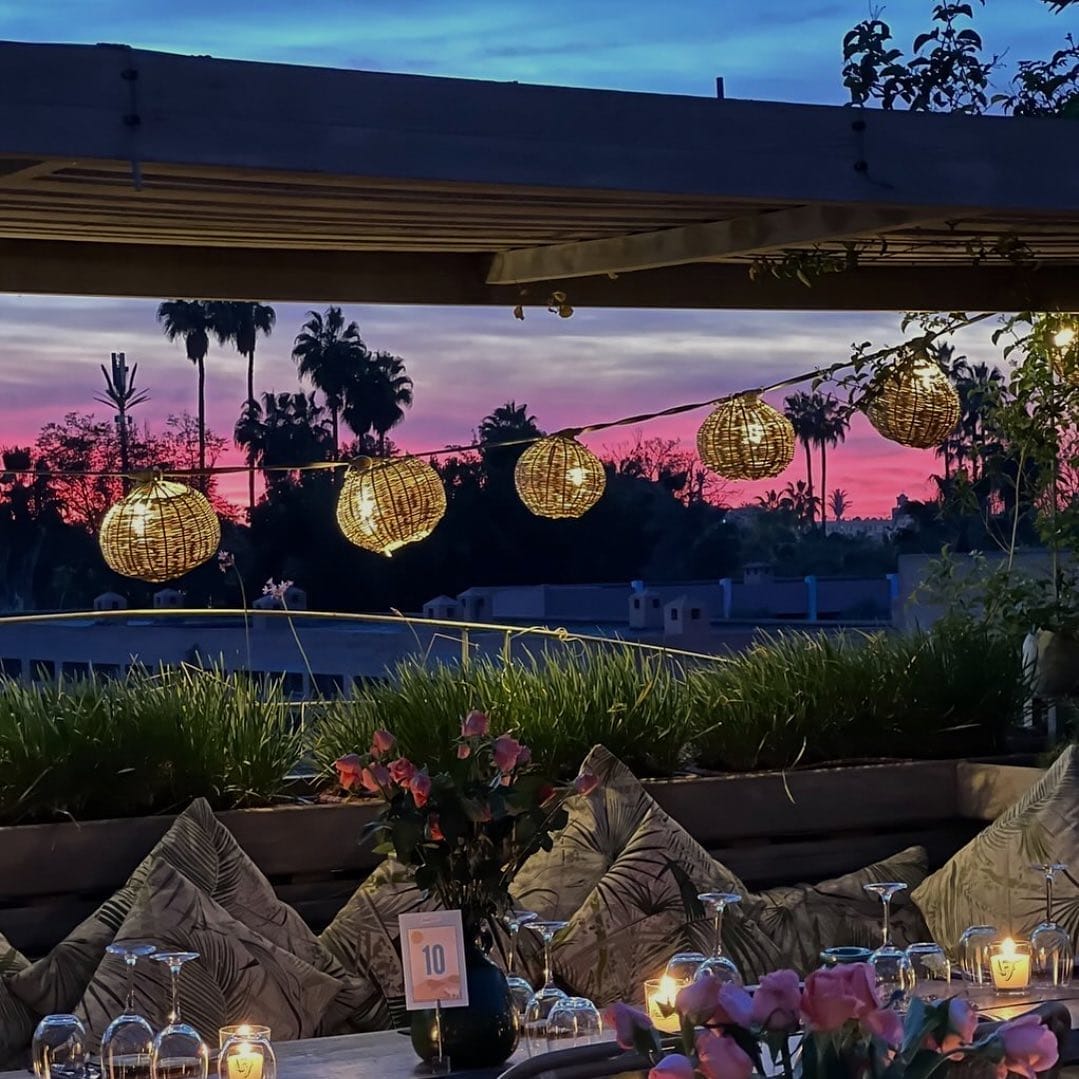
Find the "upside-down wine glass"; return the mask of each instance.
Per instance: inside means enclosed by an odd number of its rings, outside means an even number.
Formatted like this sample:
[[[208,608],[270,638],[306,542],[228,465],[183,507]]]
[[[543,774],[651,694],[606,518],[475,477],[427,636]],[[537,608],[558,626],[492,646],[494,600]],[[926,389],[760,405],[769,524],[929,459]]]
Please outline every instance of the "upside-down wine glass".
[[[699,894],[697,898],[713,917],[714,931],[714,940],[713,953],[698,966],[694,975],[695,980],[710,976],[714,976],[724,983],[743,985],[743,979],[734,962],[723,953],[722,932],[723,915],[727,907],[741,902],[741,894],[730,892],[709,892]]]
[[[599,1011],[590,999],[579,997],[566,997],[554,1004],[548,1018],[547,1031],[548,1044],[550,1049],[570,1048],[594,1044],[600,1040],[603,1025]]]
[[[519,931],[522,926],[538,921],[539,915],[529,911],[514,909],[503,918],[510,934],[510,950],[507,975],[507,981],[515,1012],[519,1022],[523,1021],[527,1007],[535,991],[530,982],[517,971]]]
[[[31,1054],[33,1073],[37,1079],[85,1079],[89,1056],[86,1031],[83,1025],[74,1014],[47,1014],[38,1024],[33,1035]]]
[[[1039,988],[1067,987],[1072,980],[1074,967],[1074,952],[1070,933],[1053,920],[1053,886],[1056,875],[1067,870],[1067,866],[1059,863],[1035,864],[1032,868],[1043,873],[1045,880],[1046,910],[1045,920],[1037,925],[1031,933],[1032,983]]]
[[[192,952],[159,952],[151,956],[152,960],[166,964],[170,973],[171,985],[171,1001],[167,1026],[158,1033],[154,1040],[151,1058],[151,1079],[208,1079],[208,1047],[195,1029],[182,1021],[180,1010],[179,975],[184,964],[199,958],[199,954]]]
[[[156,946],[148,941],[111,942],[106,949],[107,954],[122,959],[126,967],[126,984],[125,1005],[122,1014],[113,1019],[103,1034],[100,1051],[101,1063],[105,1079],[145,1079],[149,1074],[154,1032],[148,1020],[136,1011],[134,974],[138,959],[154,954]]]
[[[999,939],[1000,935],[997,927],[989,925],[971,925],[964,930],[958,942],[957,951],[962,976],[967,985],[967,994],[990,990],[992,985],[990,955],[992,944]]]
[[[951,964],[945,951],[940,945],[934,942],[916,942],[907,947],[906,953],[911,962],[915,981],[913,992],[915,996],[931,1002],[948,998],[951,994]]]
[[[527,923],[527,927],[541,935],[544,945],[544,985],[533,994],[525,1010],[523,1029],[526,1050],[530,1057],[548,1051],[548,1018],[555,1005],[568,995],[556,986],[553,978],[552,945],[553,937],[569,923],[564,921],[538,919]]]
[[[900,1012],[905,1011],[916,982],[913,966],[905,951],[894,946],[891,939],[890,910],[892,897],[907,888],[906,882],[879,882],[862,885],[865,891],[880,898],[883,907],[882,922],[882,945],[871,954],[868,961],[874,970],[882,1006],[886,1007],[890,1005]]]
[[[687,984],[693,980],[699,968],[709,958],[702,953],[694,951],[677,952],[668,962],[663,974],[679,985]]]

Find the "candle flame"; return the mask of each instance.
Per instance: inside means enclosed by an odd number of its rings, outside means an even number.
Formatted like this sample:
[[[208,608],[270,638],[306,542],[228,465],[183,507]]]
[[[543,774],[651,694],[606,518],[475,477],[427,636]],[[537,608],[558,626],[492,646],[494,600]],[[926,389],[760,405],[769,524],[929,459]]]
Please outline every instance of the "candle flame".
[[[1001,957],[1005,959],[1012,960],[1017,959],[1017,951],[1015,941],[1010,937],[1003,940],[1001,944]]]
[[[657,997],[657,1001],[669,1006],[673,1006],[679,988],[679,984],[675,979],[666,974],[661,977]]]

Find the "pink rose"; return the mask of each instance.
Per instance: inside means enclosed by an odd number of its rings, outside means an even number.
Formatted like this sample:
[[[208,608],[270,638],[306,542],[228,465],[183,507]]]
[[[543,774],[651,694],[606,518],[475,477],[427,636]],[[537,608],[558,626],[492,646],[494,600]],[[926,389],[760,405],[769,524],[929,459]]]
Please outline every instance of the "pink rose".
[[[390,777],[388,769],[381,764],[374,763],[362,769],[361,782],[365,789],[372,792],[379,792],[390,785]]]
[[[699,1071],[708,1079],[749,1079],[754,1069],[753,1061],[730,1036],[710,1030],[705,1030],[698,1033],[696,1039],[696,1047],[699,1060]]]
[[[341,757],[333,763],[337,773],[339,785],[346,791],[350,791],[360,782],[363,768],[361,759],[355,752]]]
[[[431,779],[425,770],[418,770],[410,780],[409,786],[416,808],[422,808],[428,801],[431,788]]]
[[[675,1001],[676,1010],[689,1018],[695,1024],[711,1023],[749,1027],[752,1008],[752,998],[742,987],[722,982],[712,974],[707,974],[679,991]]]
[[[950,998],[948,1010],[948,1029],[940,1043],[931,1035],[927,1035],[924,1043],[925,1047],[939,1052],[944,1055],[952,1055],[963,1046],[973,1043],[978,1022],[976,1012],[967,1000],[958,997]],[[962,1059],[961,1054],[953,1059]]]
[[[587,770],[582,770],[574,781],[574,790],[576,794],[586,796],[590,794],[599,787],[600,783],[599,778],[594,774]]]
[[[461,736],[466,737],[481,737],[487,735],[489,728],[489,720],[485,713],[474,709],[467,714],[461,725]]]
[[[617,1044],[626,1050],[634,1048],[636,1034],[641,1031],[650,1031],[654,1028],[652,1022],[646,1014],[637,1009],[617,1001],[603,1012],[603,1021],[606,1026],[614,1028]]]
[[[875,977],[869,964],[853,964],[813,971],[806,979],[801,1006],[802,1014],[811,1031],[828,1033],[837,1030],[849,1019],[860,1019],[879,1008],[875,987]]]
[[[693,1064],[685,1055],[675,1053],[669,1054],[663,1058],[650,1070],[648,1079],[695,1079],[695,1073]]]
[[[864,1028],[874,1037],[885,1043],[890,1048],[895,1049],[902,1043],[904,1030],[902,1021],[898,1013],[890,1009],[878,1009],[869,1013],[861,1018],[861,1022]]]
[[[798,973],[791,970],[780,970],[763,976],[752,998],[751,1020],[753,1024],[767,1031],[783,1031],[792,1029],[798,1025],[802,997]]]
[[[372,736],[372,741],[371,756],[377,758],[390,751],[393,747],[395,743],[395,739],[393,735],[384,729],[377,729]]]
[[[457,758],[460,760],[468,759],[471,754],[471,750],[469,746],[465,744],[459,744],[457,748]]]
[[[752,996],[741,986],[730,983],[725,983],[719,988],[717,1004],[712,1016],[712,1021],[721,1024],[747,1027],[751,1024]]]
[[[1058,1060],[1058,1045],[1056,1037],[1051,1030],[1042,1024],[1041,1017],[1036,1014],[1029,1013],[1019,1018],[1003,1024],[996,1030],[996,1037],[1000,1039],[1004,1052],[1004,1065],[1008,1071],[1034,1079],[1036,1073],[1045,1071],[1055,1066]]]
[[[406,758],[401,757],[391,762],[388,767],[390,776],[393,781],[400,786],[407,788],[416,771],[415,765]]]
[[[431,814],[428,819],[427,828],[429,838],[434,842],[445,841],[445,836],[441,829],[438,814]]]
[[[512,771],[516,764],[522,748],[521,744],[509,734],[504,734],[496,739],[493,744],[493,755],[495,764],[500,772],[505,773]]]

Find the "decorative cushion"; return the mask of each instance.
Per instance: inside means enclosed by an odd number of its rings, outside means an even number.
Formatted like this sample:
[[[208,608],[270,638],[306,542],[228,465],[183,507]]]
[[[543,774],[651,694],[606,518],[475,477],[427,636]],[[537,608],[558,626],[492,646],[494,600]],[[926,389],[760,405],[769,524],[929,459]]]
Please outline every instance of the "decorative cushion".
[[[901,881],[907,883],[909,889],[896,895],[891,902],[891,928],[894,941],[900,947],[929,938],[929,931],[910,897],[911,891],[925,879],[929,869],[925,848],[914,846],[874,865],[819,884],[776,887],[757,894],[753,917],[781,952],[781,964],[805,974],[819,966],[819,953],[823,948],[835,946],[857,946],[875,948],[881,943],[882,905],[876,897],[865,893],[863,885],[870,882]]]
[[[991,924],[1007,935],[1024,936],[1045,916],[1045,888],[1043,875],[1030,867],[1034,864],[1056,862],[1070,866],[1071,872],[1059,875],[1054,885],[1055,915],[1075,936],[1079,928],[1075,912],[1079,904],[1079,887],[1076,883],[1079,866],[1079,755],[1071,745],[1037,783],[913,892],[913,900],[924,916],[935,940],[953,951],[963,930],[973,924]]]
[[[76,1005],[147,879],[152,865],[160,860],[180,871],[197,889],[222,906],[237,921],[331,977],[342,978],[346,973],[295,911],[276,897],[272,886],[214,814],[208,802],[198,798],[177,819],[120,890],[77,927],[44,958],[10,979],[11,991],[39,1014],[69,1011]],[[343,1033],[383,1028],[389,1020],[378,986],[358,966],[350,971],[356,981],[352,1013],[348,1016],[330,1016],[338,1025],[325,1033]]]
[[[180,1003],[183,1016],[213,1045],[221,1025],[245,1021],[269,1024],[277,1041],[314,1036],[323,1025],[326,1016],[338,1008],[339,995],[351,996],[355,986],[324,973],[238,920],[167,862],[155,859],[148,869],[145,881],[115,937],[118,941],[150,940],[164,950],[195,951],[201,957],[185,965],[180,977]],[[107,956],[99,965],[76,1011],[97,1043],[109,1022],[123,1011],[127,980],[123,961]],[[136,1007],[158,1028],[165,1023],[169,997],[169,972],[163,964],[145,958],[135,968]]]
[[[31,966],[31,962],[0,933],[0,979],[5,979]]]
[[[583,765],[600,777],[603,786],[592,795],[572,800],[568,826],[555,838],[553,849],[530,858],[516,884],[518,904],[570,923],[556,941],[553,964],[560,983],[600,1004],[640,998],[643,980],[657,976],[675,950],[711,950],[711,924],[697,899],[698,892],[731,890],[746,896],[746,889],[734,874],[711,858],[703,848],[655,803],[628,769],[603,747],[594,747]],[[749,982],[777,965],[777,950],[741,908],[732,906],[724,920],[724,946]]]
[[[0,979],[0,1068],[14,1069],[25,1066],[29,1059],[27,1051],[30,1045],[37,1018],[24,1003],[12,994],[3,979]]]

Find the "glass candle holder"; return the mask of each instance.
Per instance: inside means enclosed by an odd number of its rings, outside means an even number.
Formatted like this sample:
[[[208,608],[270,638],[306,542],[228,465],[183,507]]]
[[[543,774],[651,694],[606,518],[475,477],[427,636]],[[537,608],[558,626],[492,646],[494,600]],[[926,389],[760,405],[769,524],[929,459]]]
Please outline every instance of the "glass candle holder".
[[[277,1079],[276,1058],[268,1036],[249,1035],[232,1035],[221,1048],[218,1071],[219,1079]]]
[[[991,945],[989,953],[990,971],[993,988],[998,992],[1022,992],[1027,990],[1030,984],[1031,972],[1031,945],[1029,941],[1007,938]]]
[[[649,980],[644,983],[646,1012],[656,1029],[664,1033],[677,1033],[680,1029],[680,1019],[678,1013],[673,1010],[678,992],[687,985],[689,981],[679,981],[667,975]]]
[[[219,1050],[224,1048],[227,1041],[234,1037],[246,1040],[258,1038],[269,1042],[271,1037],[271,1028],[264,1025],[244,1023],[226,1026],[219,1028]]]

